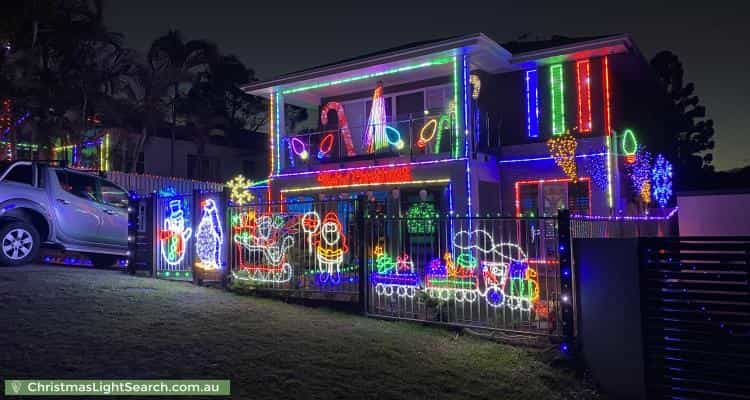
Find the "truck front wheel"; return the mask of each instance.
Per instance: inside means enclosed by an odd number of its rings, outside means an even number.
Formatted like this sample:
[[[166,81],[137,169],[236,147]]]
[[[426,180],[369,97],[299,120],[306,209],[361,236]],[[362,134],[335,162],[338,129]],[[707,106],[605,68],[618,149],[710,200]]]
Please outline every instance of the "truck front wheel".
[[[40,238],[38,233],[34,226],[24,221],[16,221],[14,220],[0,225],[0,266],[15,266],[28,264],[32,262],[37,255],[39,250]]]

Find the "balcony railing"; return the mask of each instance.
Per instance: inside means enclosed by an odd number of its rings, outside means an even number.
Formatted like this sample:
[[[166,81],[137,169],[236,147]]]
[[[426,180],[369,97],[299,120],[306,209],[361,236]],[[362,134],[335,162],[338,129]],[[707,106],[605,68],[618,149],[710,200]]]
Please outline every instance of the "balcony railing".
[[[455,125],[455,114],[446,113],[411,116],[381,125],[368,124],[344,127],[321,131],[292,134],[282,138],[279,151],[284,170],[300,170],[311,169],[316,165],[360,161],[371,161],[374,165],[379,160],[389,158],[408,158],[412,160],[424,159],[447,158],[452,154],[456,144]]]

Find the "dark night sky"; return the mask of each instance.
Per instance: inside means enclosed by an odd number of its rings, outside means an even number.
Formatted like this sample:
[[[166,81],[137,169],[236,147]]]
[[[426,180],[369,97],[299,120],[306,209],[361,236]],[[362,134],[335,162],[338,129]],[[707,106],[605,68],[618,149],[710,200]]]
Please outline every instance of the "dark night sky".
[[[703,7],[691,6],[689,1],[649,1],[642,5],[633,2],[507,1],[482,2],[478,1],[432,2],[347,1],[343,2],[304,1],[298,6],[289,1],[171,0],[109,0],[105,10],[105,21],[111,30],[125,33],[127,46],[145,50],[153,39],[171,28],[180,29],[188,39],[206,39],[217,43],[223,52],[236,54],[263,79],[280,74],[410,42],[481,31],[499,42],[511,40],[526,32],[544,37],[554,34],[584,36],[630,32],[641,51],[650,59],[658,50],[670,49],[681,57],[686,71],[686,82],[692,81],[716,128],[714,164],[720,171],[750,164],[750,136],[745,128],[750,122],[750,112],[741,110],[750,88],[747,72],[750,67],[746,13],[726,1],[701,2]]]

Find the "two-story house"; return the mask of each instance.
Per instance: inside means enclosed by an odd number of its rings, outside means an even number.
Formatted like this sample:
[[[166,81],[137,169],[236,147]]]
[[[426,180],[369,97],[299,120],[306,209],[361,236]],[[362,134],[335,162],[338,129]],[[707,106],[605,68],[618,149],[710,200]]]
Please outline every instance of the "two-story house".
[[[648,80],[647,64],[626,34],[594,38],[511,43],[502,46],[481,33],[411,44],[293,73],[243,87],[246,92],[269,99],[269,196],[272,201],[360,196],[402,204],[424,199],[435,203],[442,212],[460,214],[493,214],[533,216],[553,215],[561,208],[570,208],[573,213],[599,215],[636,212],[634,196],[624,172],[638,145],[637,120],[638,105],[624,109],[626,89]],[[287,105],[305,107],[312,120],[291,128],[285,118]]]

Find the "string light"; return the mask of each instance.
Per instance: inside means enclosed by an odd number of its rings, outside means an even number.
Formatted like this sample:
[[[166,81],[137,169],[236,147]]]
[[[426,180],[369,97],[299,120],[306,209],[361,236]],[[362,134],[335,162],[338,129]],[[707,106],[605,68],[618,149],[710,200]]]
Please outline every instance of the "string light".
[[[680,208],[676,207],[665,216],[653,216],[649,215],[639,216],[605,216],[585,215],[575,214],[570,217],[576,219],[593,220],[616,221],[652,221],[669,220],[676,216],[679,209]]]
[[[623,133],[622,149],[625,156],[626,162],[631,164],[635,162],[636,158],[636,152],[638,151],[639,147],[637,140],[634,133],[631,129],[626,129]]]
[[[604,98],[605,104],[604,109],[605,115],[606,133],[607,137],[612,135],[611,112],[610,84],[609,83],[609,70],[608,57],[605,56],[603,63],[604,87]]]
[[[607,199],[610,212],[612,212],[614,206],[613,185],[612,162],[612,136],[608,134],[605,138],[605,141],[607,149],[606,157],[607,173]]]
[[[450,63],[455,57],[442,57],[416,64],[399,67],[367,74],[358,75],[326,82],[317,83],[288,89],[282,91],[283,94],[290,94],[315,89],[343,84],[349,83],[361,80],[368,79],[405,72],[418,69]]]
[[[230,190],[230,199],[234,205],[242,206],[254,200],[254,195],[247,189],[253,184],[248,180],[241,174],[236,176],[225,184]]]
[[[317,158],[322,160],[324,158],[329,155],[333,147],[334,141],[334,137],[333,133],[327,133],[321,141],[318,147],[319,147]]]
[[[309,152],[308,152],[305,144],[302,140],[297,137],[292,137],[290,141],[290,145],[294,154],[298,156],[303,160],[307,160],[309,156]]]
[[[500,164],[517,163],[539,161],[553,161],[555,157],[549,156],[544,157],[536,157],[519,159],[501,160],[497,162]],[[580,158],[584,159],[598,157],[603,157],[608,154],[605,152],[596,152],[598,153],[582,154],[576,155],[576,158]]]
[[[535,138],[539,136],[539,101],[538,94],[537,71],[536,69],[526,71],[526,89],[527,123],[527,133],[529,137]]]
[[[362,166],[358,167],[353,167],[333,169],[324,170],[306,171],[295,172],[276,175],[272,177],[289,177],[313,175],[358,171],[367,170],[372,170],[373,166]],[[396,163],[386,164],[375,168],[388,168],[420,166],[448,163],[460,161],[465,161],[465,158],[460,158],[458,159],[444,159],[424,161],[414,162]]]
[[[578,131],[586,133],[592,131],[591,95],[591,84],[590,63],[588,59],[584,60],[580,60],[576,62],[576,69],[578,104]]]
[[[407,212],[407,228],[409,233],[414,234],[432,234],[435,232],[436,228],[435,218],[437,218],[438,214],[434,204],[426,202],[419,202],[411,205]]]
[[[398,167],[379,167],[346,171],[323,171],[317,175],[317,182],[326,186],[338,186],[354,184],[388,183],[413,181],[412,172],[410,166],[400,166]]]
[[[558,64],[550,66],[550,87],[551,93],[550,97],[552,117],[552,135],[562,135],[566,133],[565,122],[564,91],[564,83],[563,68],[562,64]]]
[[[293,193],[313,191],[321,191],[331,189],[363,188],[368,187],[380,186],[388,184],[398,183],[400,186],[409,185],[445,184],[450,183],[450,179],[417,180],[405,182],[379,182],[373,183],[351,184],[327,186],[313,186],[284,189],[281,190],[282,193]]]
[[[662,209],[666,206],[672,195],[672,164],[660,153],[656,158],[651,176],[653,198]]]
[[[371,282],[375,284],[375,291],[378,296],[385,296],[389,297],[395,294],[399,297],[406,297],[413,298],[419,286],[419,277],[414,271],[414,265],[410,260],[408,254],[398,257],[395,262],[383,249],[382,246],[376,246],[373,252],[375,259],[375,265],[376,271],[371,274]]]
[[[352,140],[351,133],[346,115],[343,107],[340,103],[331,101],[326,104],[321,111],[321,121],[322,125],[326,125],[328,122],[328,112],[331,110],[335,110],[337,114],[338,127],[347,152],[347,156],[352,157],[356,155],[356,152]],[[328,151],[323,151],[323,143],[328,136],[321,141],[320,149],[317,157],[322,159],[321,152],[325,154],[329,153],[333,142],[333,136],[331,135],[330,144],[328,147]]]
[[[479,97],[481,88],[481,80],[479,76],[475,74],[471,74],[470,77],[470,83],[472,87],[472,99],[476,101]]]
[[[164,219],[163,228],[160,232],[159,236],[162,258],[169,266],[177,266],[184,260],[187,244],[192,234],[192,229],[186,223],[181,199],[170,200],[168,207],[168,216]]]
[[[434,152],[436,154],[440,153],[441,141],[443,132],[446,127],[449,129],[451,124],[450,117],[449,115],[442,115],[439,119],[437,126],[437,131],[436,135]]]
[[[425,148],[428,143],[434,139],[437,131],[438,119],[430,119],[421,129],[419,134],[419,138],[416,145],[420,148]],[[427,136],[424,135],[427,131]]]
[[[293,247],[295,242],[294,238],[296,218],[287,224],[281,215],[264,215],[257,218],[255,212],[251,210],[246,213],[235,216],[232,221],[233,240],[237,246],[240,270],[236,273],[233,272],[233,276],[240,280],[270,283],[282,283],[291,281],[293,269],[291,264],[287,260],[288,251]]]
[[[401,137],[401,133],[395,128],[387,124],[385,128],[385,133],[388,144],[392,145],[397,149],[403,149],[404,145],[404,142]]]
[[[339,220],[339,216],[333,211],[329,211],[323,218],[319,228],[312,232],[312,243],[315,247],[315,254],[322,277],[329,277],[334,281],[340,281],[339,269],[344,262],[344,254],[349,253],[349,247],[346,243],[346,236]],[[327,279],[321,279],[323,283]]]
[[[460,122],[458,102],[458,92],[459,88],[458,83],[459,71],[458,57],[453,57],[453,84],[454,90],[453,107],[453,111],[455,123],[454,139],[453,144],[453,157],[458,159],[459,155],[459,150],[458,146],[459,142],[458,137],[460,130]]]
[[[197,228],[196,239],[196,253],[200,261],[195,265],[204,269],[220,269],[222,264],[221,261],[221,249],[224,239],[219,215],[216,204],[213,199],[205,199],[202,205],[202,218]]]
[[[389,139],[386,134],[386,124],[387,122],[385,104],[383,96],[383,87],[382,82],[378,82],[373,93],[372,102],[369,119],[363,140],[364,145],[368,153],[372,153],[388,146]]]
[[[556,163],[571,180],[576,180],[577,176],[576,159],[575,153],[577,146],[577,141],[573,136],[568,133],[567,134],[549,139],[547,143],[551,155]]]

